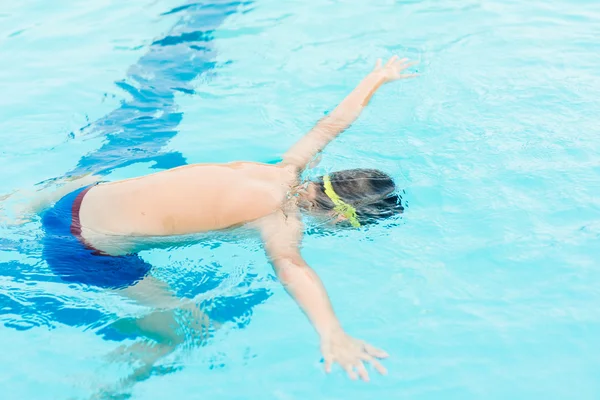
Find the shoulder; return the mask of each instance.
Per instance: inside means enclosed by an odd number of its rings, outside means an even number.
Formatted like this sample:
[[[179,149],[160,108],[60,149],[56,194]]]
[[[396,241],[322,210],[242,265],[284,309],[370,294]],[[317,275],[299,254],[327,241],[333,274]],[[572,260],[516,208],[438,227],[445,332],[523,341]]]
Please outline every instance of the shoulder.
[[[292,184],[298,181],[300,177],[302,171],[298,166],[288,163],[282,162],[275,165],[281,175],[284,179]]]

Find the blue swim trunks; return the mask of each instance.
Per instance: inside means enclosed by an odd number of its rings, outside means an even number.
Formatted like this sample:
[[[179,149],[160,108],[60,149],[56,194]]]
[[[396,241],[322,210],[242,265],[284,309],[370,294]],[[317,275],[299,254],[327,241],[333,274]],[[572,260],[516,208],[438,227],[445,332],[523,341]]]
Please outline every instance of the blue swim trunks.
[[[43,257],[53,272],[66,282],[86,284],[104,288],[119,289],[133,285],[144,278],[152,266],[136,254],[120,256],[112,256],[106,255],[86,244],[81,235],[81,228],[79,220],[79,210],[84,197],[93,185],[75,191],[65,196],[42,215],[42,224],[45,235],[43,241]]]

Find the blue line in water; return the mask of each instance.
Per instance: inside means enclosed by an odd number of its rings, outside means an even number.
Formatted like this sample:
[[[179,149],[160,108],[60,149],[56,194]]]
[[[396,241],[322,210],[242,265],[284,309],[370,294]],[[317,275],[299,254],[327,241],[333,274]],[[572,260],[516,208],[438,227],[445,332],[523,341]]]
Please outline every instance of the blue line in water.
[[[164,169],[187,164],[184,156],[178,152],[163,152],[163,148],[177,133],[177,127],[183,118],[175,101],[175,94],[179,92],[190,94],[194,93],[192,81],[202,74],[211,71],[215,66],[215,51],[213,41],[213,33],[227,16],[236,12],[240,5],[247,4],[239,1],[221,1],[208,4],[192,3],[172,9],[166,15],[185,12],[185,14],[166,36],[153,42],[147,54],[128,70],[127,77],[115,84],[131,96],[131,100],[124,101],[120,107],[97,121],[82,129],[83,135],[104,136],[108,139],[99,149],[81,158],[78,164],[68,175],[76,175],[92,172],[98,174],[106,174],[114,169],[140,162],[155,162],[153,168]]]

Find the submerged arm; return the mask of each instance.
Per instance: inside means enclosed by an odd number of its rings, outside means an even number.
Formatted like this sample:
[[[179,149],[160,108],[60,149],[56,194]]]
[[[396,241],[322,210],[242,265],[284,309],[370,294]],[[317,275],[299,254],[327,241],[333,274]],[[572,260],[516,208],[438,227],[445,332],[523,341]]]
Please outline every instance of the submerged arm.
[[[340,325],[325,289],[320,279],[313,269],[304,261],[299,252],[299,243],[301,239],[302,224],[296,216],[286,216],[279,212],[266,220],[261,228],[265,249],[280,281],[307,316],[317,332],[321,336],[326,335],[335,330],[340,329]]]
[[[321,348],[325,361],[326,372],[330,371],[332,363],[337,362],[344,368],[352,379],[357,379],[357,374],[365,381],[369,379],[362,361],[369,361],[380,373],[385,374],[386,370],[375,358],[387,357],[386,353],[347,335],[343,330],[335,314],[324,285],[316,273],[304,260],[300,254],[299,245],[301,238],[302,225],[296,212],[278,212],[262,222],[261,229],[265,248],[278,277],[281,283],[307,316],[320,337],[321,343]]]
[[[380,59],[373,71],[367,75],[349,95],[328,115],[322,119],[303,137],[285,153],[282,163],[294,166],[301,170],[305,169],[307,164],[334,139],[351,125],[358,117],[373,95],[382,84],[390,81],[415,76],[414,74],[402,74],[401,72],[413,65],[406,59],[400,59],[393,57],[382,67]]]

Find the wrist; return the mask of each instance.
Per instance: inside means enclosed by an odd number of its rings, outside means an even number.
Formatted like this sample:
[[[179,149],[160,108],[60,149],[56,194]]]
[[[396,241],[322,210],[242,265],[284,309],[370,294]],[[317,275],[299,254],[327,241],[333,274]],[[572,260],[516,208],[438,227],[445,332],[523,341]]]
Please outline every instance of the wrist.
[[[318,330],[318,334],[319,334],[321,340],[326,340],[326,339],[336,335],[343,332],[343,329],[337,320],[336,322],[328,326]]]
[[[388,81],[387,76],[387,74],[382,70],[376,70],[371,72],[366,76],[371,79],[378,85],[380,85]]]
[[[364,107],[366,107],[372,97],[375,93],[387,80],[386,75],[379,71],[372,71],[365,79],[363,82],[363,92],[364,98],[361,104]]]

